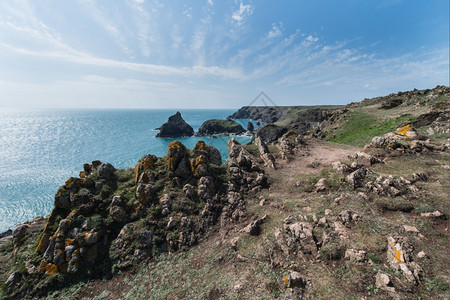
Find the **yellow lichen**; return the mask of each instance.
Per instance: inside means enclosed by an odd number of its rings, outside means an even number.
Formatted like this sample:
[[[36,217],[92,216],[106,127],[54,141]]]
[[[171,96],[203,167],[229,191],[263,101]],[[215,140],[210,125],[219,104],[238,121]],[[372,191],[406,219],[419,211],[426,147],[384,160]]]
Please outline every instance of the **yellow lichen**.
[[[195,146],[194,150],[199,150],[201,151],[205,149],[206,145],[207,144],[203,141],[201,140],[197,142]]]
[[[42,261],[38,268],[38,271],[42,273],[45,273],[45,275],[53,275],[58,273],[58,266],[54,264],[49,263],[46,261]]]
[[[40,253],[44,253],[46,249],[45,249],[48,245],[49,235],[48,233],[44,233],[41,238],[36,248],[36,251]]]
[[[409,134],[407,133],[414,130],[414,127],[411,125],[406,125],[396,132],[396,134],[401,135],[406,137]]]
[[[403,262],[401,258],[402,255],[400,251],[394,248],[393,250],[395,254],[394,258],[400,263],[404,263]]]
[[[284,278],[284,282],[286,287],[289,288],[289,284],[288,277],[290,275],[286,275]]]
[[[81,178],[85,178],[85,172],[84,171],[80,171],[79,176]]]

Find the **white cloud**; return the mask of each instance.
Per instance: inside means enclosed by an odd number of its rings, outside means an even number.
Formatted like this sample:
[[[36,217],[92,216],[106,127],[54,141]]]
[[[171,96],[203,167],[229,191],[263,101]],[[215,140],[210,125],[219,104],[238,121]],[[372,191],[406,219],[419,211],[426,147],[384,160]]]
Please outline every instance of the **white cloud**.
[[[253,7],[249,4],[244,5],[242,1],[240,3],[239,9],[232,13],[232,19],[238,26],[242,26],[245,22],[246,18],[247,18],[253,14]]]
[[[207,3],[211,6],[213,6],[213,1],[211,0],[207,0]]]
[[[272,38],[278,37],[278,36],[282,35],[282,24],[280,21],[279,28],[274,22],[272,25],[272,30],[268,32],[267,37],[267,38],[271,39]]]

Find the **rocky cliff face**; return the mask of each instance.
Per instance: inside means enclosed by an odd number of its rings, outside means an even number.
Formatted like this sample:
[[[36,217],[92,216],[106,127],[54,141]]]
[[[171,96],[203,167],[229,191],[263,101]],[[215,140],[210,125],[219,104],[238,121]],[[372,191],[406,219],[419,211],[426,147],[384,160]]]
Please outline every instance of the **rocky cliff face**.
[[[168,122],[164,124],[159,128],[160,132],[155,136],[157,137],[178,138],[176,137],[193,136],[194,132],[193,128],[182,119],[180,111],[169,117]]]
[[[250,119],[256,121],[260,121],[264,123],[272,123],[277,121],[283,116],[284,116],[291,107],[283,106],[244,106],[230,116],[231,118],[236,119]]]

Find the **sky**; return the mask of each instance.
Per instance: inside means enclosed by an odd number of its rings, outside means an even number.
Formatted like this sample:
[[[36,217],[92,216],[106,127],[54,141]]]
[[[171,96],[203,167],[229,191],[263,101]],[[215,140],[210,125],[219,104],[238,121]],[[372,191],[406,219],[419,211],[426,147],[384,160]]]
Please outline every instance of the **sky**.
[[[260,92],[265,92],[276,105],[346,104],[350,102],[407,90],[432,88],[438,85],[449,85],[449,0],[278,0],[193,0],[189,1],[169,0],[0,0],[0,107],[56,108],[238,108],[251,103]]]

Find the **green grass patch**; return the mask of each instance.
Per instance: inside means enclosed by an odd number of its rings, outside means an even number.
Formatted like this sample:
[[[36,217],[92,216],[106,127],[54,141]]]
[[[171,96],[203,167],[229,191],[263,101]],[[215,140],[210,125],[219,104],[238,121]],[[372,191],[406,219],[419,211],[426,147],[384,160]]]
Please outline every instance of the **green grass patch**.
[[[415,118],[409,115],[387,120],[380,120],[362,111],[352,111],[350,118],[341,128],[337,129],[334,135],[331,139],[331,141],[338,143],[361,147],[369,143],[374,136],[381,136],[388,132],[395,130],[398,124],[404,121],[411,121]]]

